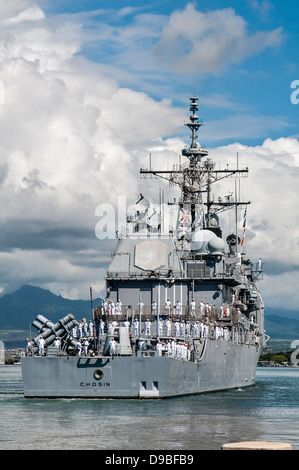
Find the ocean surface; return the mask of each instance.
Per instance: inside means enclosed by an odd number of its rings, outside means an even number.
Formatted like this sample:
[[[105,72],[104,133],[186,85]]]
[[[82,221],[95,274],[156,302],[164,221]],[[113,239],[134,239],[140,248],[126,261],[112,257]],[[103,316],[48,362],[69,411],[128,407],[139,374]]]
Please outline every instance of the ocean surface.
[[[165,450],[172,451],[195,450],[219,450],[224,443],[248,440],[262,440],[284,442],[291,444],[293,450],[299,450],[299,368],[257,368],[256,385],[250,388],[162,400],[102,400],[56,399],[24,399],[20,365],[9,366],[0,366],[0,450]]]

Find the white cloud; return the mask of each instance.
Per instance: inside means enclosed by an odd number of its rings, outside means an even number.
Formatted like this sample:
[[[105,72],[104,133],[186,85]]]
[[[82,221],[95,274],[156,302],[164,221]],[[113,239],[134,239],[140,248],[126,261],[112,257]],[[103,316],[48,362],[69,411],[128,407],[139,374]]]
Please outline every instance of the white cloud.
[[[253,147],[237,144],[216,148],[210,152],[212,157],[223,166],[229,164],[231,168],[236,166],[236,157],[238,152],[239,168],[249,167],[248,179],[241,180],[241,200],[250,201],[247,214],[246,247],[248,257],[256,261],[260,256],[265,263],[265,274],[264,279],[261,283],[261,288],[265,296],[265,302],[268,307],[276,308],[280,306],[296,310],[297,304],[295,291],[290,295],[291,288],[286,285],[285,279],[292,279],[292,285],[299,283],[299,215],[297,189],[297,184],[299,176],[299,141],[293,138],[281,138],[276,140],[266,139],[262,145]],[[239,216],[240,235],[242,232],[243,210]]]
[[[7,1],[2,1],[0,4],[0,20],[10,19],[19,14],[25,10],[29,7],[32,6],[32,0],[11,0]]]
[[[28,21],[32,21],[45,19],[45,15],[43,11],[36,5],[32,5],[27,9],[17,14],[17,16],[12,17],[7,20],[7,24],[20,23],[18,22]]]
[[[102,284],[105,271],[100,253],[108,244],[100,245],[94,231],[96,225],[95,208],[102,202],[116,204],[118,195],[126,195],[133,199],[138,193],[140,160],[146,155],[146,147],[161,131],[167,135],[178,123],[178,113],[167,100],[160,103],[141,93],[119,88],[117,81],[103,75],[96,64],[75,55],[81,48],[82,32],[78,25],[63,21],[50,23],[36,8],[30,6],[23,14],[12,10],[13,18],[19,18],[8,25],[9,18],[5,16],[0,33],[0,77],[5,85],[5,102],[0,109],[0,152],[1,242],[2,287],[8,288],[17,283],[40,281],[41,286],[57,286],[55,278],[62,282],[61,287],[64,293],[68,290],[74,294],[70,284],[82,286],[82,290],[78,289],[78,295],[88,295],[87,286],[93,282]],[[91,263],[90,249],[98,263]],[[114,248],[108,243],[109,249]]]
[[[271,11],[275,10],[275,5],[271,2],[268,0],[264,0],[260,1],[256,0],[249,0],[249,4],[253,10],[257,12],[260,17],[264,19],[267,19]]]
[[[281,28],[264,31],[254,31],[254,25],[249,25],[242,16],[236,14],[232,7],[203,13],[189,2],[182,10],[175,10],[169,15],[151,13],[149,6],[115,10],[111,9],[77,13],[72,15],[66,15],[66,19],[80,25],[80,20],[85,26],[82,30],[82,45],[84,54],[95,57],[104,73],[112,77],[117,76],[123,86],[144,90],[155,96],[172,96],[176,99],[179,92],[174,86],[175,82],[181,83],[181,73],[185,78],[185,86],[194,90],[194,77],[200,78],[209,73],[218,74],[227,66],[242,63],[247,58],[260,53],[266,49],[278,47],[281,43],[284,36]]]
[[[238,63],[250,56],[258,53],[269,47],[274,47],[280,45],[282,38],[282,28],[267,32],[260,32],[250,35],[244,18],[236,14],[232,8],[210,11],[203,13],[195,9],[190,2],[184,10],[179,10],[172,13],[167,23],[164,27],[161,37],[156,47],[156,54],[162,67],[170,67],[177,72],[200,75],[210,72],[216,72],[221,68],[228,65]]]

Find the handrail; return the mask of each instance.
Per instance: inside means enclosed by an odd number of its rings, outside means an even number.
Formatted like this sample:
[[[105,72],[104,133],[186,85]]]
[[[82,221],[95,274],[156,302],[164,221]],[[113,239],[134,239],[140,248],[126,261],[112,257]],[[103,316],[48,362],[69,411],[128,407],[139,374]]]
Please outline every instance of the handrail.
[[[107,306],[98,306],[95,311],[95,319],[98,320],[101,318],[121,319],[119,320],[139,318],[140,314],[142,319],[151,319],[156,318],[158,311],[160,316],[167,316],[173,319],[195,320],[220,321],[228,322],[233,318],[233,306],[226,304],[222,310],[211,305],[204,307],[197,306],[194,308],[190,305],[179,305],[178,308],[174,305],[167,307],[163,304],[155,307],[147,305],[142,305],[140,313],[139,309],[139,305],[135,306],[131,305],[121,305],[121,307],[116,306],[114,303],[108,303]]]

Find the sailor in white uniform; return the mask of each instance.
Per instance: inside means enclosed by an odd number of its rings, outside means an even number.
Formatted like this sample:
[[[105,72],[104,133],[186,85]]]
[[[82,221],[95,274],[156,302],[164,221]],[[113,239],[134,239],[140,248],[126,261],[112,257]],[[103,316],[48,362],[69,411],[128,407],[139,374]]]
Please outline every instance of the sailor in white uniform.
[[[158,351],[159,356],[163,355],[162,354],[162,343],[160,342],[158,342],[156,347]]]
[[[191,328],[190,321],[187,321],[186,326],[186,337],[190,337]]]
[[[167,319],[166,324],[167,334],[166,332],[167,336],[171,336],[172,323],[171,319]]]
[[[107,302],[104,299],[101,303],[101,309],[102,315],[105,315],[107,310],[108,306]]]
[[[116,315],[121,315],[122,313],[122,304],[120,300],[118,300],[115,307],[115,311]]]
[[[81,321],[79,321],[78,326],[78,335],[79,339],[81,339],[83,335],[83,329]]]
[[[89,336],[92,337],[94,336],[94,326],[92,320],[89,320],[88,326],[89,332]]]
[[[184,320],[182,320],[180,325],[181,333],[181,337],[185,337],[186,330],[186,326]]]
[[[56,337],[53,343],[53,347],[54,345],[57,349],[57,353],[61,352],[60,351],[61,342],[59,338],[57,337]]]
[[[88,354],[88,349],[89,343],[87,338],[84,338],[83,343],[83,350],[84,356],[87,356]]]
[[[175,310],[176,308],[176,313],[177,315],[181,315],[182,311],[181,313],[181,304],[179,300],[177,300]]]
[[[211,305],[207,302],[205,306],[205,312],[209,319],[210,317],[211,319]]]
[[[110,355],[115,355],[116,349],[116,342],[113,337],[110,341],[109,346]]]
[[[134,327],[134,334],[137,335],[138,335],[139,331],[139,322],[136,318],[133,323]]]
[[[44,339],[41,335],[38,341],[38,353],[40,356],[44,355],[45,340]]]
[[[150,335],[151,322],[149,320],[148,318],[145,324],[145,333],[146,335]]]
[[[194,337],[198,337],[198,323],[196,320],[193,325]]]
[[[86,319],[84,319],[83,322],[83,331],[84,337],[87,337],[88,335],[88,325],[86,321]]]
[[[159,319],[159,335],[162,335],[163,329],[163,323],[162,319]]]
[[[155,300],[153,300],[152,307],[152,315],[156,315],[157,313],[157,305]]]
[[[102,319],[100,319],[99,326],[99,333],[100,335],[104,335],[104,325],[105,325]]]

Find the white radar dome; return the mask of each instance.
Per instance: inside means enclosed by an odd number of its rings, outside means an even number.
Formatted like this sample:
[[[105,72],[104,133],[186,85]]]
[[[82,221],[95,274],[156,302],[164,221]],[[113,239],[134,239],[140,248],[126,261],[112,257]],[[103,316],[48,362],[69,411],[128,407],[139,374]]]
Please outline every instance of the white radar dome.
[[[197,230],[194,234],[192,239],[191,246],[192,251],[199,253],[223,253],[225,246],[224,242],[221,238],[217,237],[215,233],[209,230]]]

